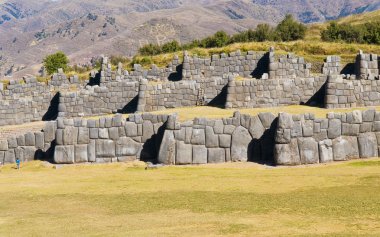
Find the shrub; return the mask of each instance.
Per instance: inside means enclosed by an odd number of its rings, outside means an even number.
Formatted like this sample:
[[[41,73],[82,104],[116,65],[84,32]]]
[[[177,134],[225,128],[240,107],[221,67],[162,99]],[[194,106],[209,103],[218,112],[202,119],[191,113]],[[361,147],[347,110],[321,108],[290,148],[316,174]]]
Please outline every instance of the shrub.
[[[139,53],[142,55],[156,55],[161,53],[162,51],[160,46],[159,45],[155,45],[150,43],[150,44],[144,46],[139,49]]]
[[[162,50],[160,50],[164,53],[166,53],[175,52],[181,50],[181,47],[179,43],[177,42],[179,41],[174,40],[173,41],[166,43],[163,45],[162,46]]]
[[[43,60],[43,63],[48,73],[48,74],[52,74],[56,72],[59,68],[62,68],[65,72],[68,67],[68,65],[69,61],[67,57],[62,51],[58,51],[57,53],[49,55]]]
[[[276,32],[281,40],[284,41],[290,41],[302,39],[304,38],[306,33],[307,27],[303,24],[298,22],[294,19],[292,15],[288,14],[289,15],[286,15],[285,19],[278,24],[276,28]]]

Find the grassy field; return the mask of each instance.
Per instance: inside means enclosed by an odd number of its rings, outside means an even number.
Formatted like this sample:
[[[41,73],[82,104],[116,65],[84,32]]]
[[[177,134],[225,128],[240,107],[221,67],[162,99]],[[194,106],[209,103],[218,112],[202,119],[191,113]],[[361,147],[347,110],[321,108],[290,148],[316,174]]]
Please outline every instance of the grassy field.
[[[293,168],[284,167],[280,168],[266,167],[248,163],[237,163],[218,165],[175,167],[166,167],[154,170],[144,170],[143,164],[120,164],[68,166],[57,169],[39,162],[32,162],[24,165],[20,171],[16,170],[11,166],[4,166],[0,172],[0,236],[173,236],[380,236],[380,160],[359,161]]]

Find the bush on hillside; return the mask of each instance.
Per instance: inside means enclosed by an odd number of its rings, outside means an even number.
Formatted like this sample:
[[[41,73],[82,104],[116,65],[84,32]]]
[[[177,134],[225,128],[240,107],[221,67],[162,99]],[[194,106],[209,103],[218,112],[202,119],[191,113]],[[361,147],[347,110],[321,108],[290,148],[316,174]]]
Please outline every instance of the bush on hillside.
[[[293,17],[294,16],[287,14],[289,15],[286,15],[284,20],[279,23],[276,28],[276,33],[281,40],[284,41],[292,41],[302,39],[304,38],[306,33],[307,27],[301,23],[297,22]]]
[[[67,57],[62,51],[58,51],[57,53],[46,56],[44,60],[43,59],[43,63],[47,71],[50,75],[56,72],[57,72],[58,69],[61,68],[65,71],[67,70],[69,61]]]

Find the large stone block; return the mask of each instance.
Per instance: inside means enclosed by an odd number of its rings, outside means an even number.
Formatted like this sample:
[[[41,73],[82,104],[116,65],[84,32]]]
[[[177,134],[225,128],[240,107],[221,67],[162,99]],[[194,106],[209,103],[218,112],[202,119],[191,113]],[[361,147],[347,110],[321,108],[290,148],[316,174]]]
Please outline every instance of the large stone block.
[[[55,133],[57,125],[56,123],[58,123],[55,121],[47,121],[46,123],[45,121],[45,126],[43,130],[44,132],[44,139],[46,143],[51,143],[55,138]]]
[[[12,149],[18,147],[17,142],[17,141],[16,137],[11,137],[7,139],[8,141],[8,145],[9,149]],[[36,145],[35,144],[35,140],[33,144],[32,146]],[[34,134],[32,133],[33,134],[33,138],[34,138]]]
[[[207,149],[208,148],[215,148],[219,147],[219,139],[218,135],[215,134],[213,128],[209,126],[206,126],[205,133],[205,135],[206,141],[205,141]]]
[[[74,151],[74,147],[73,145],[69,145],[63,146],[64,145],[60,145],[55,147],[54,160],[55,163],[60,164],[73,164],[75,159]]]
[[[36,132],[35,135],[35,146],[37,149],[41,149],[41,151],[44,147],[45,142],[44,141],[44,134],[41,132]]]
[[[4,157],[4,163],[15,163],[16,158],[14,149],[10,149],[6,151],[5,150]]]
[[[24,161],[31,161],[35,160],[36,154],[37,156],[36,151],[38,150],[34,147],[28,146],[27,147],[23,147],[24,159]]]
[[[7,151],[9,149],[8,146],[8,141],[6,140],[0,140],[0,151]]]
[[[297,139],[292,139],[290,143],[288,144],[276,144],[275,146],[274,153],[274,157],[276,165],[300,165],[301,163],[300,156]]]
[[[219,136],[219,143],[220,147],[225,148],[230,148],[231,146],[231,135],[226,134],[222,134],[220,135]]]
[[[176,163],[177,165],[181,165],[192,164],[192,145],[190,144],[186,144],[182,141],[177,141],[176,144]]]
[[[342,136],[337,138],[333,140],[333,149],[334,161],[343,161],[351,159],[355,159],[359,158],[359,150],[358,146],[357,137],[346,136]]]
[[[111,158],[116,157],[116,149],[115,142],[111,140],[96,140],[96,157],[107,158]]]
[[[203,129],[193,129],[191,140],[191,144],[196,145],[205,145],[205,130]]]
[[[298,144],[300,156],[301,164],[314,164],[319,163],[319,155],[318,144],[315,140],[314,138],[310,137],[306,138],[298,138]]]
[[[70,126],[66,126],[64,130],[63,128],[63,144],[66,145],[73,145],[75,140],[77,139],[77,128]]]
[[[319,142],[319,155],[320,163],[325,163],[332,162],[333,160],[333,156],[332,141],[328,139]]]
[[[371,132],[367,133],[363,133],[359,135],[358,140],[359,152],[360,158],[367,158],[378,157],[378,150],[377,139],[375,134]]]
[[[110,127],[112,128],[108,128],[109,138],[112,140],[118,140],[119,138],[119,131],[118,127]]]
[[[337,119],[331,119],[329,120],[328,137],[330,139],[334,139],[342,135],[342,129],[341,120]]]
[[[249,146],[252,141],[252,137],[247,129],[241,126],[240,126],[235,129],[235,130],[232,135],[231,150],[231,160],[234,162],[238,161],[242,161],[244,162],[249,160],[249,156],[248,152],[249,150]]]
[[[102,139],[109,139],[109,137],[108,128],[99,128],[99,138]]]
[[[88,147],[85,143],[84,145],[75,145],[75,162],[78,163],[88,162]]]
[[[253,139],[260,139],[263,135],[265,131],[265,129],[261,121],[258,116],[252,116],[250,120],[249,131]]]
[[[208,163],[224,163],[225,161],[225,149],[221,148],[208,148]]]
[[[88,162],[95,162],[96,160],[96,145],[95,140],[90,140],[89,144],[88,145],[88,151],[87,149],[88,155]]]
[[[128,137],[120,137],[116,144],[116,155],[117,157],[130,156],[137,156],[137,155],[142,148],[142,144],[140,143],[138,143],[132,139]]]
[[[154,130],[153,125],[151,121],[144,121],[142,127],[143,128],[142,141],[144,143],[154,135]]]
[[[79,127],[78,130],[78,134],[77,143],[80,144],[88,144],[90,140],[90,135],[89,128],[83,127]]]
[[[175,164],[176,148],[176,141],[174,137],[174,131],[170,130],[165,130],[163,138],[161,143],[159,152],[158,157],[158,162],[164,164]]]
[[[277,117],[272,114],[272,113],[266,112],[268,113],[259,113],[259,115],[258,115],[263,125],[266,129],[270,128],[273,122],[276,118]]]
[[[208,152],[206,147],[202,145],[194,145],[193,148],[193,164],[206,164],[208,161]]]

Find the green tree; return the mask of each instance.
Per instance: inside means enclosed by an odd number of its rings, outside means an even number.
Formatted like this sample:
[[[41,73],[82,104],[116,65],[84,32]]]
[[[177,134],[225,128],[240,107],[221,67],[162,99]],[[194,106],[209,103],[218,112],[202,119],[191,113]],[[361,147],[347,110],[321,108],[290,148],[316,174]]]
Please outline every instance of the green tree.
[[[273,40],[273,36],[274,32],[273,28],[268,24],[259,24],[256,29],[255,32],[255,40],[259,42],[267,41],[272,40]]]
[[[49,75],[54,73],[57,72],[58,69],[61,68],[65,71],[67,70],[69,61],[67,57],[62,51],[58,51],[57,53],[49,55],[44,58],[43,63]]]
[[[290,41],[302,39],[304,38],[306,33],[307,27],[303,24],[298,22],[294,19],[292,15],[288,14],[289,15],[286,15],[284,20],[279,23],[276,28],[276,33],[282,41]]]
[[[150,56],[160,54],[162,51],[161,47],[159,45],[151,44],[151,43],[149,44],[144,46],[139,49],[139,53],[142,55],[146,56]]]
[[[229,41],[230,37],[229,36],[226,32],[222,31],[219,31],[215,33],[213,37],[215,42],[215,46],[212,47],[222,47],[227,45]]]

